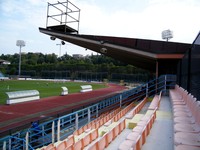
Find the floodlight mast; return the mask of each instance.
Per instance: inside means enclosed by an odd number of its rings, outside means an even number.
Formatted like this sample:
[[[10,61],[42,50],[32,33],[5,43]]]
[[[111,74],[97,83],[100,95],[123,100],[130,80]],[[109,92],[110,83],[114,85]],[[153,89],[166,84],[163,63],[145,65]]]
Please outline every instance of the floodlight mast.
[[[62,42],[60,44],[56,44],[58,47],[59,45],[59,57],[61,57],[61,46],[66,44],[65,43],[64,41],[60,41]]]
[[[169,39],[173,38],[173,32],[172,31],[168,29],[169,30],[166,30],[162,31],[162,39],[166,39],[167,43],[169,40]]]
[[[18,74],[18,78],[20,78],[21,72],[21,48],[25,46],[25,42],[22,40],[17,40],[16,45],[17,46],[21,47],[20,48],[19,55],[19,67]]]

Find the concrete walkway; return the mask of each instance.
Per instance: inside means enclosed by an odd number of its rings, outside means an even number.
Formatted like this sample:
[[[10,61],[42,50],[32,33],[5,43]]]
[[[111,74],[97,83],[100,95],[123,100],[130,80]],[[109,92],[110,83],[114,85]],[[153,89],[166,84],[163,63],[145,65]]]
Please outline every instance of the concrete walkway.
[[[142,146],[142,150],[173,150],[174,145],[173,140],[173,125],[172,114],[172,110],[170,101],[169,97],[163,96],[161,100],[160,106],[158,111],[157,112],[157,117],[155,123],[154,123],[149,135],[147,136],[146,143]]]

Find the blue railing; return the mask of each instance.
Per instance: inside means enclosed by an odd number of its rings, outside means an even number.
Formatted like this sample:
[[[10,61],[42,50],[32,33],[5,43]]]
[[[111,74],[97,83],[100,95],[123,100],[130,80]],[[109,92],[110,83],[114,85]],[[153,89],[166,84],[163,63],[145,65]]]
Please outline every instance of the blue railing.
[[[136,100],[140,100],[146,96],[151,96],[158,93],[162,90],[166,91],[169,88],[175,86],[176,80],[176,76],[172,75],[164,75],[166,76],[161,76],[157,79],[152,80],[145,84],[140,85],[135,88],[125,91],[114,96],[87,107],[87,108],[82,109],[55,119],[52,119],[46,122],[39,124],[35,121],[35,126],[28,129],[24,129],[24,130],[11,135],[0,139],[0,148],[4,147],[3,150],[15,150],[28,149],[30,150],[42,147],[49,144],[49,143],[53,143],[59,140],[62,140],[66,138],[76,130],[88,123],[99,116],[105,109],[111,109],[117,106],[120,107],[126,103],[131,102]]]

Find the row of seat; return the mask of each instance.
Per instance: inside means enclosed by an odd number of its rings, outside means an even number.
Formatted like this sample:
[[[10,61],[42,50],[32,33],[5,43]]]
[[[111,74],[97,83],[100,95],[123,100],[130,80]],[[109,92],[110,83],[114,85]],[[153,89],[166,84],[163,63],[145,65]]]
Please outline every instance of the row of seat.
[[[85,141],[90,141],[94,140],[93,136],[94,137],[97,138],[98,136],[98,129],[110,119],[114,117],[121,109],[122,108],[118,108],[111,112],[112,113],[107,112],[101,115],[96,119],[94,120],[82,127],[77,130],[75,130],[73,134],[68,137],[68,138],[63,141],[58,141],[57,143],[53,144],[52,143],[45,147],[41,149],[44,150],[48,150],[52,149],[59,150],[63,149],[64,146],[66,150],[67,149],[72,149],[76,148],[76,149],[81,146],[81,147],[86,146]],[[89,138],[90,137],[91,140],[88,140]],[[87,133],[84,135],[82,134]],[[82,137],[81,139],[79,138]],[[77,139],[79,140],[76,140]]]
[[[75,139],[76,136],[82,137],[80,135],[86,132],[87,132],[91,131],[87,129],[90,129],[89,127],[93,127],[91,129],[94,129],[94,131],[90,132],[91,133],[85,135],[81,138],[74,142],[75,143],[66,149],[69,150],[80,150],[84,148],[88,145],[94,140],[99,138],[99,140],[96,140],[96,142],[92,144],[93,145],[88,148],[92,150],[97,150],[103,149],[108,146],[108,145],[112,140],[116,138],[118,134],[122,132],[123,128],[124,130],[126,126],[125,124],[125,120],[118,124],[109,131],[107,132],[101,137],[100,138],[101,134],[98,133],[99,128],[103,125],[105,126],[109,126],[113,121],[115,122],[119,120],[118,117],[122,117],[122,113],[121,111],[130,107],[131,110],[132,103],[125,108],[120,111],[119,111],[120,109],[119,108],[108,114],[104,115],[86,125],[82,127],[76,132],[73,134]],[[58,150],[58,146],[56,150]],[[109,124],[107,123],[110,122]],[[115,119],[116,118],[118,119]],[[94,124],[96,125],[93,125]]]
[[[117,137],[126,127],[125,119],[124,119],[120,122],[116,125],[116,126],[106,133],[94,143],[87,149],[89,150],[102,150],[104,149]]]
[[[173,110],[174,130],[174,149],[177,150],[187,149],[194,150],[200,149],[200,102],[185,90],[177,85],[176,84],[175,89],[171,90],[170,91],[170,97],[172,105]]]
[[[98,135],[98,130],[102,125],[107,126],[108,126],[113,122],[117,122],[121,118],[136,105],[133,103],[130,104],[123,109],[119,108],[118,108],[110,113],[105,113],[96,119],[94,120],[82,127],[77,130],[74,131],[73,135],[69,136],[66,140],[58,142],[56,143],[58,144],[50,144],[46,147],[45,147],[41,150],[49,150],[49,148],[54,148],[57,150],[61,148],[65,147],[65,149],[75,149],[73,148],[79,149],[81,146],[82,148],[84,147],[92,141],[92,138],[89,138],[91,135],[96,134]],[[143,103],[147,101],[146,100],[146,99],[139,103],[135,108],[138,112],[142,107]],[[118,125],[112,129],[117,130]],[[89,143],[85,144],[85,141],[90,141]],[[104,136],[101,138],[99,139],[105,138]],[[108,136],[107,133],[104,135]],[[119,126],[122,126],[120,123]],[[124,123],[125,124],[125,120]],[[124,126],[125,129],[125,125]],[[113,130],[112,132],[114,132]],[[109,134],[111,134],[110,132]],[[99,141],[101,141],[100,139]],[[117,129],[114,129],[115,128]]]
[[[130,119],[134,117],[133,116],[139,112],[143,107],[146,103],[147,102],[147,98],[146,96],[143,100],[130,111],[129,110],[131,109],[127,110],[126,109],[126,113],[127,113],[125,117],[126,119]]]
[[[108,146],[111,141],[115,139],[118,135],[120,133],[124,130],[126,126],[125,121],[125,119],[119,123],[118,123],[119,121],[125,114],[126,113],[136,105],[133,103],[132,103],[130,104],[121,110],[120,108],[119,108],[112,112],[108,114],[103,117],[102,117],[96,121],[95,120],[89,123],[87,126],[89,126],[90,123],[95,123],[95,127],[96,131],[98,128],[98,131],[103,124],[105,126],[103,127],[108,127],[113,123],[114,126],[111,128],[106,128],[109,130],[103,131],[106,133],[101,134],[100,132],[99,135],[99,139],[88,148],[92,150],[97,150],[103,149]],[[77,150],[81,148],[82,149],[84,145],[82,144],[80,144],[84,142],[77,141],[75,144],[80,146],[78,148],[76,145],[76,148]],[[89,138],[86,136],[81,140],[86,141],[84,140]],[[82,127],[84,128],[86,129],[86,127]],[[114,123],[115,121],[116,123],[116,124]],[[82,130],[85,131],[87,131],[86,130]],[[78,133],[80,133],[79,131]],[[75,133],[74,135],[76,135]],[[100,137],[101,136],[103,137]],[[77,143],[79,144],[76,144]]]
[[[155,95],[149,107],[148,106],[148,110],[156,110],[154,109],[159,108],[161,97],[160,99],[161,91],[159,96],[157,95]]]
[[[103,149],[109,145],[111,141],[115,139],[118,135],[120,133],[124,130],[126,126],[125,121],[125,119],[122,119],[124,120],[117,124],[114,124],[114,127],[110,128],[112,129],[108,129],[109,131],[104,133],[104,134],[99,133],[100,137],[101,135],[103,136],[98,138],[100,139],[98,140],[89,147],[90,150],[98,150]],[[120,108],[115,110],[113,112],[106,115],[102,118],[94,123],[96,124],[95,126],[96,128],[94,129],[99,129],[103,124],[106,127],[110,126],[113,122],[117,122],[131,109],[136,105],[133,103],[130,104],[124,108],[120,110]],[[99,124],[101,125],[98,125]]]
[[[52,143],[45,147],[41,148],[41,150],[64,150],[71,147],[71,146],[75,144],[74,136],[72,135],[71,134],[68,138],[63,141],[58,142],[60,143],[54,144]]]
[[[88,134],[87,134],[82,138],[78,139],[78,141],[77,141],[72,145],[69,147],[62,149],[56,149],[59,150],[80,150],[85,149],[83,148],[87,146],[99,137],[98,130],[99,129],[94,129],[93,131]]]
[[[87,132],[89,130],[93,129],[97,129],[107,122],[111,119],[119,112],[120,112],[120,110],[122,109],[118,108],[116,109],[110,113],[104,113],[104,114],[100,116],[96,119],[83,126],[77,130],[73,131],[75,132],[72,134],[77,136],[83,133],[83,132]]]
[[[145,143],[146,139],[146,138],[149,134],[153,124],[156,118],[156,113],[157,107],[153,110],[148,110],[146,113],[137,124],[137,126],[133,128],[132,132],[128,134],[128,135],[124,141],[119,145],[118,149],[121,150],[129,150],[131,149],[140,150],[143,144]]]

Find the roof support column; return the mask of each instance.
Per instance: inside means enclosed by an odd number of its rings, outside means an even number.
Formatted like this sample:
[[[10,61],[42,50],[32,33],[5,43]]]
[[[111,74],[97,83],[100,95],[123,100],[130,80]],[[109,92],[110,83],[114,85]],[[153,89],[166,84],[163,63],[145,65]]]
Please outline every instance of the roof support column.
[[[158,59],[156,62],[156,78],[158,78],[158,74],[159,74],[158,72],[159,68],[158,70],[159,66]]]
[[[159,72],[158,74],[159,68],[159,64],[157,59],[156,62],[156,94],[158,91],[157,90],[158,86],[157,84],[158,82],[158,78]]]

